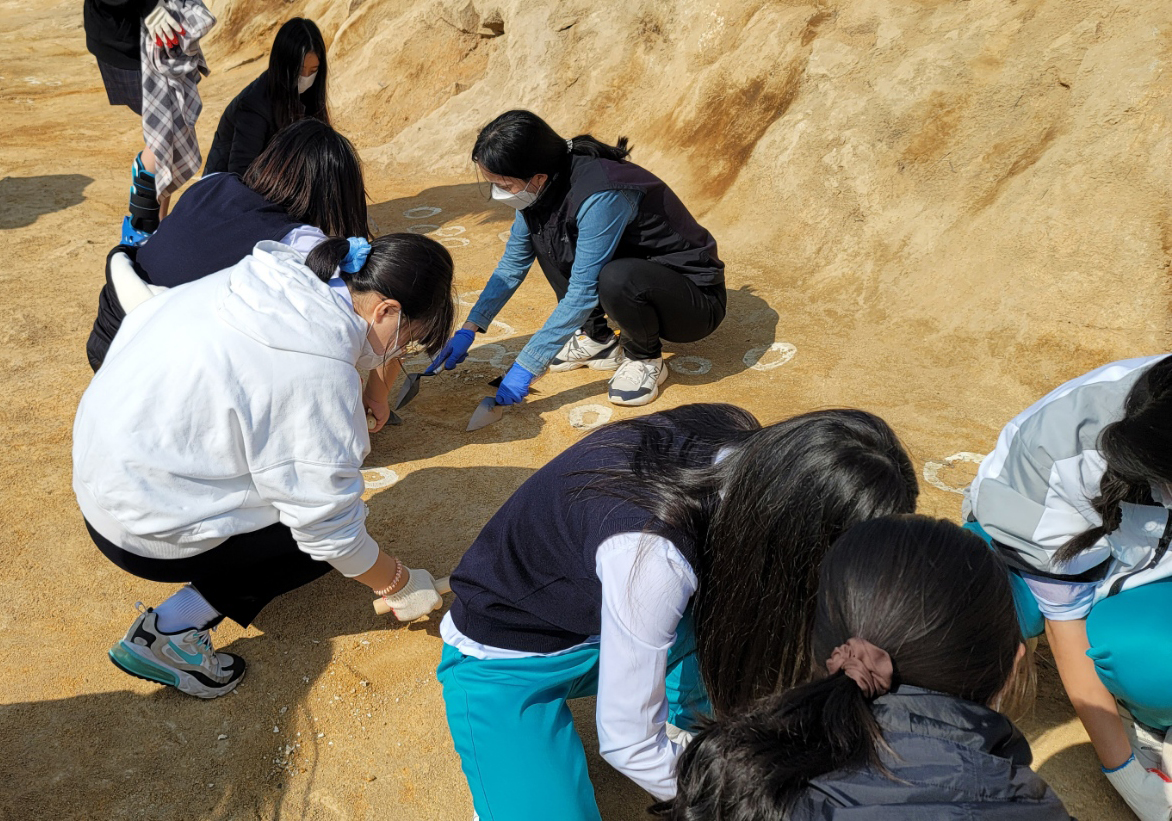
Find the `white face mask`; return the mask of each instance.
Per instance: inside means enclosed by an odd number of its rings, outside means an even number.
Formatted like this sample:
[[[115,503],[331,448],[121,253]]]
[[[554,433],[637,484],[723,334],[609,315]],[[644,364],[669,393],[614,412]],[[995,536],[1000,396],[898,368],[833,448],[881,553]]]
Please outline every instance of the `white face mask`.
[[[356,363],[356,367],[365,370],[373,370],[381,367],[400,353],[399,336],[401,324],[402,311],[397,314],[396,328],[393,345],[389,346],[383,354],[377,354],[370,339],[373,326],[368,320],[368,330],[363,340],[363,346]]]
[[[526,184],[526,188],[515,194],[510,193],[493,182],[491,198],[496,201],[509,206],[518,210],[522,210],[531,205],[537,200],[539,194],[528,191],[528,184]]]
[[[299,76],[297,80],[297,89],[299,94],[304,93],[312,87],[316,78],[318,72],[314,71],[313,73],[307,76]]]

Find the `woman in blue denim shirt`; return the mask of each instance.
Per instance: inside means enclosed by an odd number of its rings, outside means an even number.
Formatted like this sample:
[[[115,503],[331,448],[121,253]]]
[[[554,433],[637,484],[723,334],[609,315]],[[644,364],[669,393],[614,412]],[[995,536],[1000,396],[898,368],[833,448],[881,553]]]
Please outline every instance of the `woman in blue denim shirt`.
[[[483,332],[519,286],[536,260],[558,298],[558,306],[526,345],[504,377],[496,397],[497,404],[514,404],[526,397],[531,381],[546,370],[561,371],[583,367],[616,371],[609,384],[609,401],[621,405],[644,405],[654,400],[666,376],[661,341],[690,342],[705,338],[716,329],[725,316],[724,264],[718,259],[715,239],[695,220],[665,182],[628,160],[627,138],[610,147],[588,135],[565,139],[532,112],[516,110],[504,113],[480,130],[471,157],[492,187],[492,199],[518,209],[504,253],[463,327],[451,339],[438,359],[449,370],[464,360],[478,330]],[[609,323],[616,325],[621,334],[617,339]]]

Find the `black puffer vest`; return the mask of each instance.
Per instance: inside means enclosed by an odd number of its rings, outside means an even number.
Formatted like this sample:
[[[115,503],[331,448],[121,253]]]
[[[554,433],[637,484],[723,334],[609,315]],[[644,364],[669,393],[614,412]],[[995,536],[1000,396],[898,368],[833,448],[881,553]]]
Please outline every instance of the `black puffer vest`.
[[[568,172],[552,177],[536,203],[521,212],[528,226],[537,259],[546,272],[557,272],[568,279],[574,260],[578,232],[576,216],[582,203],[593,194],[608,190],[634,190],[642,194],[637,217],[627,226],[613,258],[637,258],[656,262],[679,272],[701,287],[724,283],[724,265],[718,257],[716,241],[708,231],[699,225],[672,190],[656,176],[634,163],[574,155]]]

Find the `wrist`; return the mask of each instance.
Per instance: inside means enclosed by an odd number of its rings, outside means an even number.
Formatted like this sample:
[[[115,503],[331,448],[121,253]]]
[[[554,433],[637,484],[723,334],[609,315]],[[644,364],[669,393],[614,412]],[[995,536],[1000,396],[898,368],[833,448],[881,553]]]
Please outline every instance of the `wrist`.
[[[462,325],[461,330],[468,330],[474,333],[483,332],[483,329],[476,323],[471,320],[468,320]]]
[[[394,560],[396,568],[395,572],[388,583],[384,586],[379,588],[374,588],[374,593],[378,596],[384,598],[393,595],[401,590],[406,584],[408,580],[408,575],[406,567],[396,558]]]
[[[1104,774],[1112,774],[1121,771],[1134,761],[1136,760],[1133,752],[1124,762],[1116,766],[1110,767],[1105,765],[1101,765],[1101,769]]]

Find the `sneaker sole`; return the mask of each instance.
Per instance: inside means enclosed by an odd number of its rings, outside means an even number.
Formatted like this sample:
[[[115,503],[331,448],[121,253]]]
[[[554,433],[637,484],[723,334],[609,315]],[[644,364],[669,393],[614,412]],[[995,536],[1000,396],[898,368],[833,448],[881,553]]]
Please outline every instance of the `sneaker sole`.
[[[247,668],[242,671],[240,676],[220,687],[213,688],[208,686],[184,671],[162,666],[142,656],[124,641],[119,641],[108,652],[108,657],[114,665],[124,672],[137,678],[174,687],[182,692],[199,698],[212,699],[231,692],[243,678]]]
[[[658,397],[659,393],[659,386],[663,384],[667,378],[667,369],[666,364],[661,369],[660,375],[652,389],[646,396],[629,399],[616,398],[608,394],[608,398],[611,403],[616,405],[632,407],[642,406],[650,403]]]

